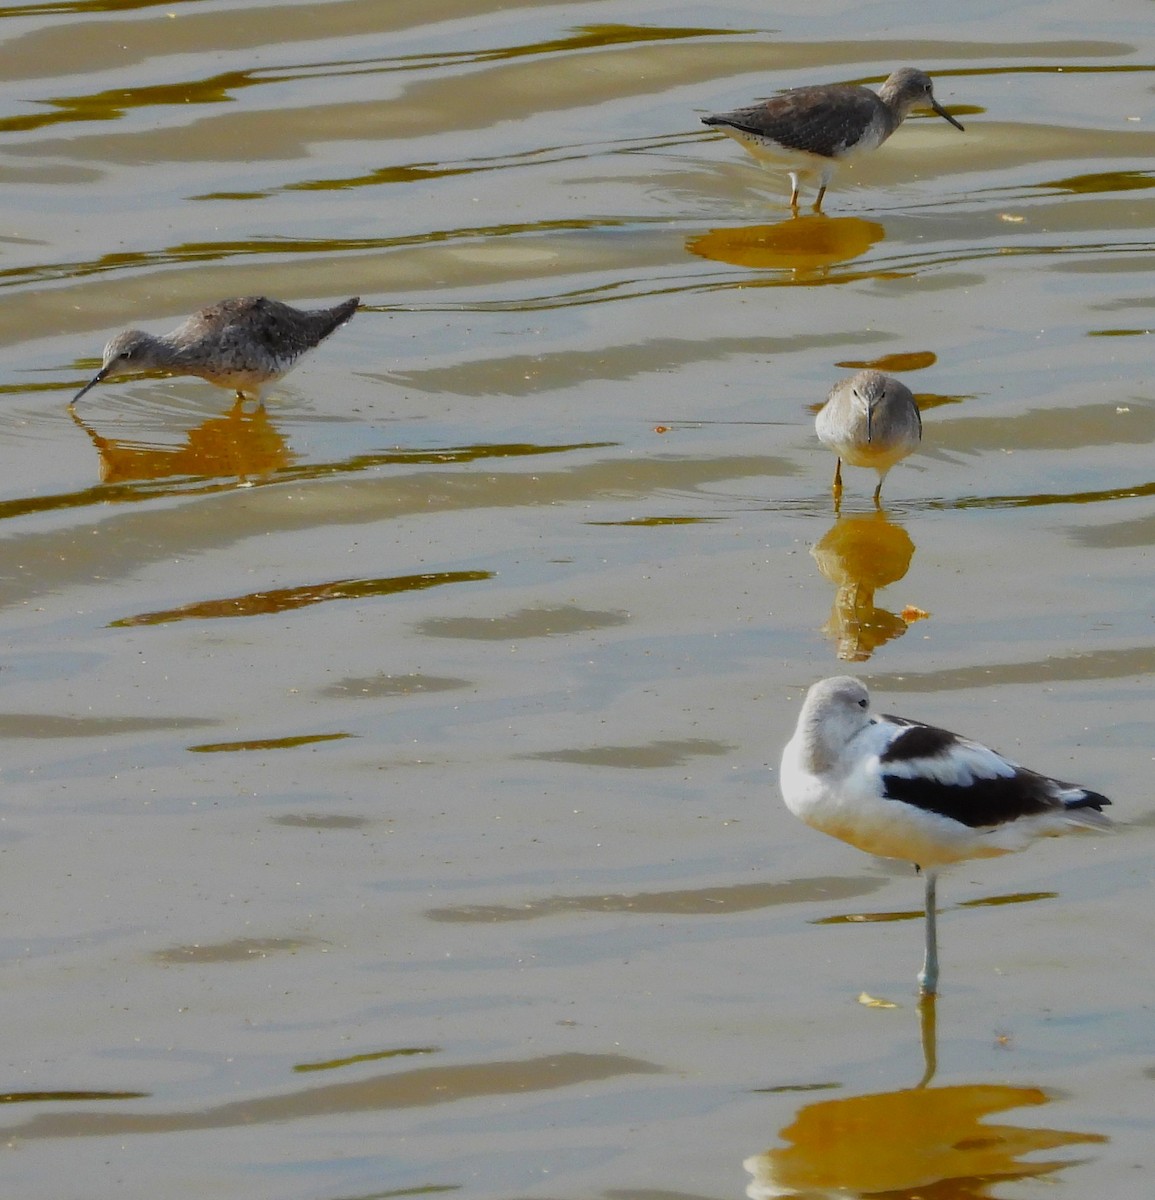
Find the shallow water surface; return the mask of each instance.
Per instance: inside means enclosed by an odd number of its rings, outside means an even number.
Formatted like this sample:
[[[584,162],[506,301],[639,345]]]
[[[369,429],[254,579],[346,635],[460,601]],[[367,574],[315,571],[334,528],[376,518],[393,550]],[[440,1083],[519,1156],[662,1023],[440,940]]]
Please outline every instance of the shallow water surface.
[[[0,694],[5,1193],[28,1198],[197,1196],[310,1200],[458,1192],[475,1197],[939,1195],[1148,1197],[1151,1192],[1151,813],[1155,396],[1148,367],[1155,306],[1154,46],[1148,5],[880,6],[485,3],[474,0],[79,2],[0,8],[3,405],[0,415]],[[851,669],[867,678],[881,708],[953,727],[1114,797],[1118,835],[1070,838],[946,874],[939,888],[943,994],[934,1008],[916,1003],[922,887],[908,866],[872,860],[795,822],[777,797],[776,763],[809,683]],[[697,120],[800,82],[878,82],[903,63],[925,68],[966,131],[916,113],[879,152],[838,174],[821,215],[788,211],[788,181]],[[163,330],[210,301],[261,292],[304,305],[361,296],[364,308],[254,409],[194,378],[107,381],[67,408],[117,329]],[[887,477],[881,513],[871,503],[875,474],[850,468],[839,514],[812,415],[836,379],[866,364],[901,375],[923,408],[924,446]]]

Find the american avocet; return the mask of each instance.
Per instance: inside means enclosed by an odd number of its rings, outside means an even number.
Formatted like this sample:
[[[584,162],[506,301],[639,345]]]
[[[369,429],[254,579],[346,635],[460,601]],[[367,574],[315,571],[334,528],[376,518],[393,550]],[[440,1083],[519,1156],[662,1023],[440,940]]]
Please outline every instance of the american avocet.
[[[153,335],[136,329],[124,330],[105,345],[102,367],[73,398],[72,405],[98,383],[107,378],[138,371],[164,370],[175,375],[195,375],[223,388],[235,390],[239,398],[249,395],[260,401],[262,388],[286,375],[305,353],[314,348],[354,314],[360,302],[357,296],[328,309],[304,310],[264,297],[245,297],[226,300],[198,311],[166,335]]]
[[[800,178],[817,177],[819,188],[814,209],[820,212],[824,194],[839,161],[878,147],[895,131],[913,108],[929,107],[961,131],[964,126],[934,99],[931,79],[923,71],[908,67],[894,71],[876,93],[865,87],[842,84],[798,87],[747,107],[702,118],[703,123],[719,128],[760,158],[787,163],[792,186],[791,207],[797,210]]]
[[[879,473],[879,481],[874,493],[875,504],[879,504],[883,482],[890,469],[919,446],[922,434],[921,415],[910,390],[898,380],[875,370],[864,370],[836,385],[816,417],[815,426],[819,440],[835,452],[838,458],[832,488],[836,502],[841,499],[842,487],[841,468],[844,461],[850,465],[873,468]]]
[[[944,730],[896,716],[870,715],[868,689],[857,678],[842,676],[821,680],[809,689],[793,736],[784,749],[779,784],[788,809],[808,824],[871,854],[910,861],[926,874],[925,961],[918,978],[923,994],[936,993],[938,972],[935,913],[936,872],[940,867],[968,859],[1001,855],[1023,849],[1038,837],[1059,835],[1079,826],[1104,829],[1112,824],[1100,810],[1111,802],[1102,794],[1028,770],[983,745]]]

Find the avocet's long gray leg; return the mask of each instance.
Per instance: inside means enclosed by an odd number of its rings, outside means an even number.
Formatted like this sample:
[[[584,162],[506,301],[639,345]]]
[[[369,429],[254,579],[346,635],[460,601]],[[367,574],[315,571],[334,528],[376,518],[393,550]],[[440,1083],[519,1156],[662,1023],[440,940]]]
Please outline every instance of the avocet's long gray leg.
[[[936,995],[939,970],[938,964],[936,922],[936,886],[937,878],[935,871],[925,871],[925,954],[923,966],[917,978],[923,995]]]

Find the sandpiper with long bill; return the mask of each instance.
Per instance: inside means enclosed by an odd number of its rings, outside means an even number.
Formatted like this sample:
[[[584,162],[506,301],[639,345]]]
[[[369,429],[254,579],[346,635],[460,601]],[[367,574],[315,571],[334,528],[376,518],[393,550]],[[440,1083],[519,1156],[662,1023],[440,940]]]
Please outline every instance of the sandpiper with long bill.
[[[890,137],[914,108],[930,108],[961,131],[965,127],[935,99],[931,78],[922,70],[906,67],[894,71],[876,92],[862,86],[839,84],[797,87],[743,108],[702,117],[703,123],[719,128],[760,159],[787,166],[792,185],[790,206],[797,211],[801,179],[815,178],[819,187],[813,210],[820,213],[825,193],[838,163],[877,148]]]
[[[234,390],[240,400],[250,396],[260,402],[264,387],[286,375],[305,353],[317,346],[354,314],[361,300],[356,296],[330,308],[305,310],[265,297],[232,298],[199,310],[167,334],[155,335],[135,329],[125,330],[111,339],[104,348],[102,366],[69,403],[74,404],[93,387],[105,379],[136,372],[158,371],[200,377],[219,387]]]

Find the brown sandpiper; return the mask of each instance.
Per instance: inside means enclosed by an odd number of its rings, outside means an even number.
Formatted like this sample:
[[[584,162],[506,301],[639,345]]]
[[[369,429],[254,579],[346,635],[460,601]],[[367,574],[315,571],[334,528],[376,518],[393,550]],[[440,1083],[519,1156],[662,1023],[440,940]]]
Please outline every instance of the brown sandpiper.
[[[934,98],[931,78],[922,70],[906,67],[894,71],[876,93],[865,86],[834,84],[794,88],[750,106],[701,118],[704,124],[717,127],[736,140],[759,159],[787,165],[792,184],[791,207],[797,211],[800,179],[815,177],[819,187],[813,211],[820,212],[825,191],[840,161],[877,148],[896,130],[913,108],[928,107],[962,131],[965,127]]]
[[[260,402],[264,387],[286,375],[305,353],[313,349],[353,315],[361,300],[356,296],[332,307],[306,311],[267,297],[232,298],[199,310],[167,334],[155,335],[131,328],[113,337],[104,348],[102,367],[69,402],[71,406],[101,380],[139,371],[161,370],[176,375],[194,375],[222,388],[235,390],[240,401],[250,396]]]

